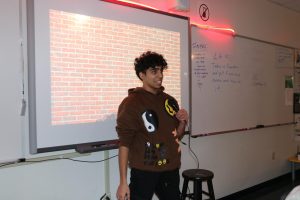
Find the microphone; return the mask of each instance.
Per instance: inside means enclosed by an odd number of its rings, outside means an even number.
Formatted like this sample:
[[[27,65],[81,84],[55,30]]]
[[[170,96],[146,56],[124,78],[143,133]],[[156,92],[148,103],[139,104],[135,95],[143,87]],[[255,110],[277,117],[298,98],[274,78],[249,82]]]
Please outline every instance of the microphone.
[[[172,98],[170,99],[165,100],[168,101],[168,106],[172,108],[169,110],[173,110],[172,114],[167,110],[169,113],[170,115],[175,116],[176,114],[179,110],[179,106],[176,100]],[[187,123],[186,119],[185,121],[184,119],[185,123]],[[165,108],[167,109],[167,107]]]
[[[179,106],[176,100],[172,98],[173,99],[169,99],[169,101],[168,101],[170,106],[171,106],[176,113],[179,111]]]
[[[179,106],[176,100],[172,98],[168,99],[166,99],[165,102],[165,109],[169,115],[173,116],[177,115],[176,114],[179,110]]]
[[[166,99],[165,102],[165,109],[169,115],[173,116],[174,117],[179,110],[179,106],[177,102],[174,98],[169,98],[171,99]],[[187,144],[183,142],[182,142],[180,138],[180,142],[185,145]],[[186,122],[184,119],[185,123],[186,125]]]

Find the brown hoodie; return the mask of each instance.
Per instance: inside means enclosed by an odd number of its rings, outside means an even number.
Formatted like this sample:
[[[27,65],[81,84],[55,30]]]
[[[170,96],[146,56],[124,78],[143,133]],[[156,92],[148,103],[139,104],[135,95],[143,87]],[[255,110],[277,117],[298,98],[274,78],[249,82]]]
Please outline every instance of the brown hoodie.
[[[129,148],[129,167],[149,171],[161,171],[172,170],[180,167],[180,159],[181,153],[178,140],[176,136],[176,129],[179,122],[170,110],[169,106],[167,105],[170,100],[175,98],[163,92],[164,88],[157,94],[153,94],[139,87],[134,89],[130,89],[127,97],[122,102],[119,107],[117,119],[117,124],[116,128],[120,142],[120,146],[125,146]]]

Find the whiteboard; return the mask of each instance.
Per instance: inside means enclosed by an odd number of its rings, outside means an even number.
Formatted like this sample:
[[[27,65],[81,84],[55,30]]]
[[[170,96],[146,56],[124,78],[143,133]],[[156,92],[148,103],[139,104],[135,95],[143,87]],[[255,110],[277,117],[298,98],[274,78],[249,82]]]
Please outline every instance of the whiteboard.
[[[293,122],[292,99],[292,88],[286,88],[286,80],[292,80],[293,72],[293,49],[269,43],[237,36],[206,30],[202,30],[196,27],[192,27],[191,34],[192,61],[191,78],[191,135],[205,135],[242,130],[247,130],[261,125],[266,126],[279,125]]]

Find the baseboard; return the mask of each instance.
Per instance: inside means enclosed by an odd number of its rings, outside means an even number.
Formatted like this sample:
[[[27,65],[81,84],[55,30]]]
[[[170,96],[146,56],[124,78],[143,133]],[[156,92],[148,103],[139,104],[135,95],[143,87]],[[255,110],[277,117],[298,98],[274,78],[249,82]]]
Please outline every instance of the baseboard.
[[[251,187],[237,192],[224,197],[217,199],[220,200],[235,200],[252,193],[257,192],[263,188],[266,188],[272,185],[275,185],[284,182],[292,182],[292,177],[291,173],[287,173],[287,174],[282,175],[275,178],[262,183],[256,185]],[[296,178],[300,178],[299,174],[300,175],[298,171],[300,171],[300,170],[297,170],[296,173]]]

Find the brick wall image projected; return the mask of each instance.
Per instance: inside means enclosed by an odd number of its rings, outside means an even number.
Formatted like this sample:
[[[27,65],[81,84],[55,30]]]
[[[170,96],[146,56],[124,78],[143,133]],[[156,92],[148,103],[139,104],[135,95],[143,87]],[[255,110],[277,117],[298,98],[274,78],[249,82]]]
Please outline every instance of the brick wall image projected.
[[[150,50],[163,54],[168,63],[169,69],[165,71],[163,84],[167,91],[180,102],[180,34],[177,32],[173,32],[160,29],[105,19],[81,15],[53,10],[49,10],[50,26],[50,54],[51,76],[51,103],[52,125],[56,125],[86,123],[101,121],[115,116],[119,105],[122,100],[127,94],[128,89],[134,87],[141,86],[141,81],[136,77],[133,64],[135,58],[145,51]]]

